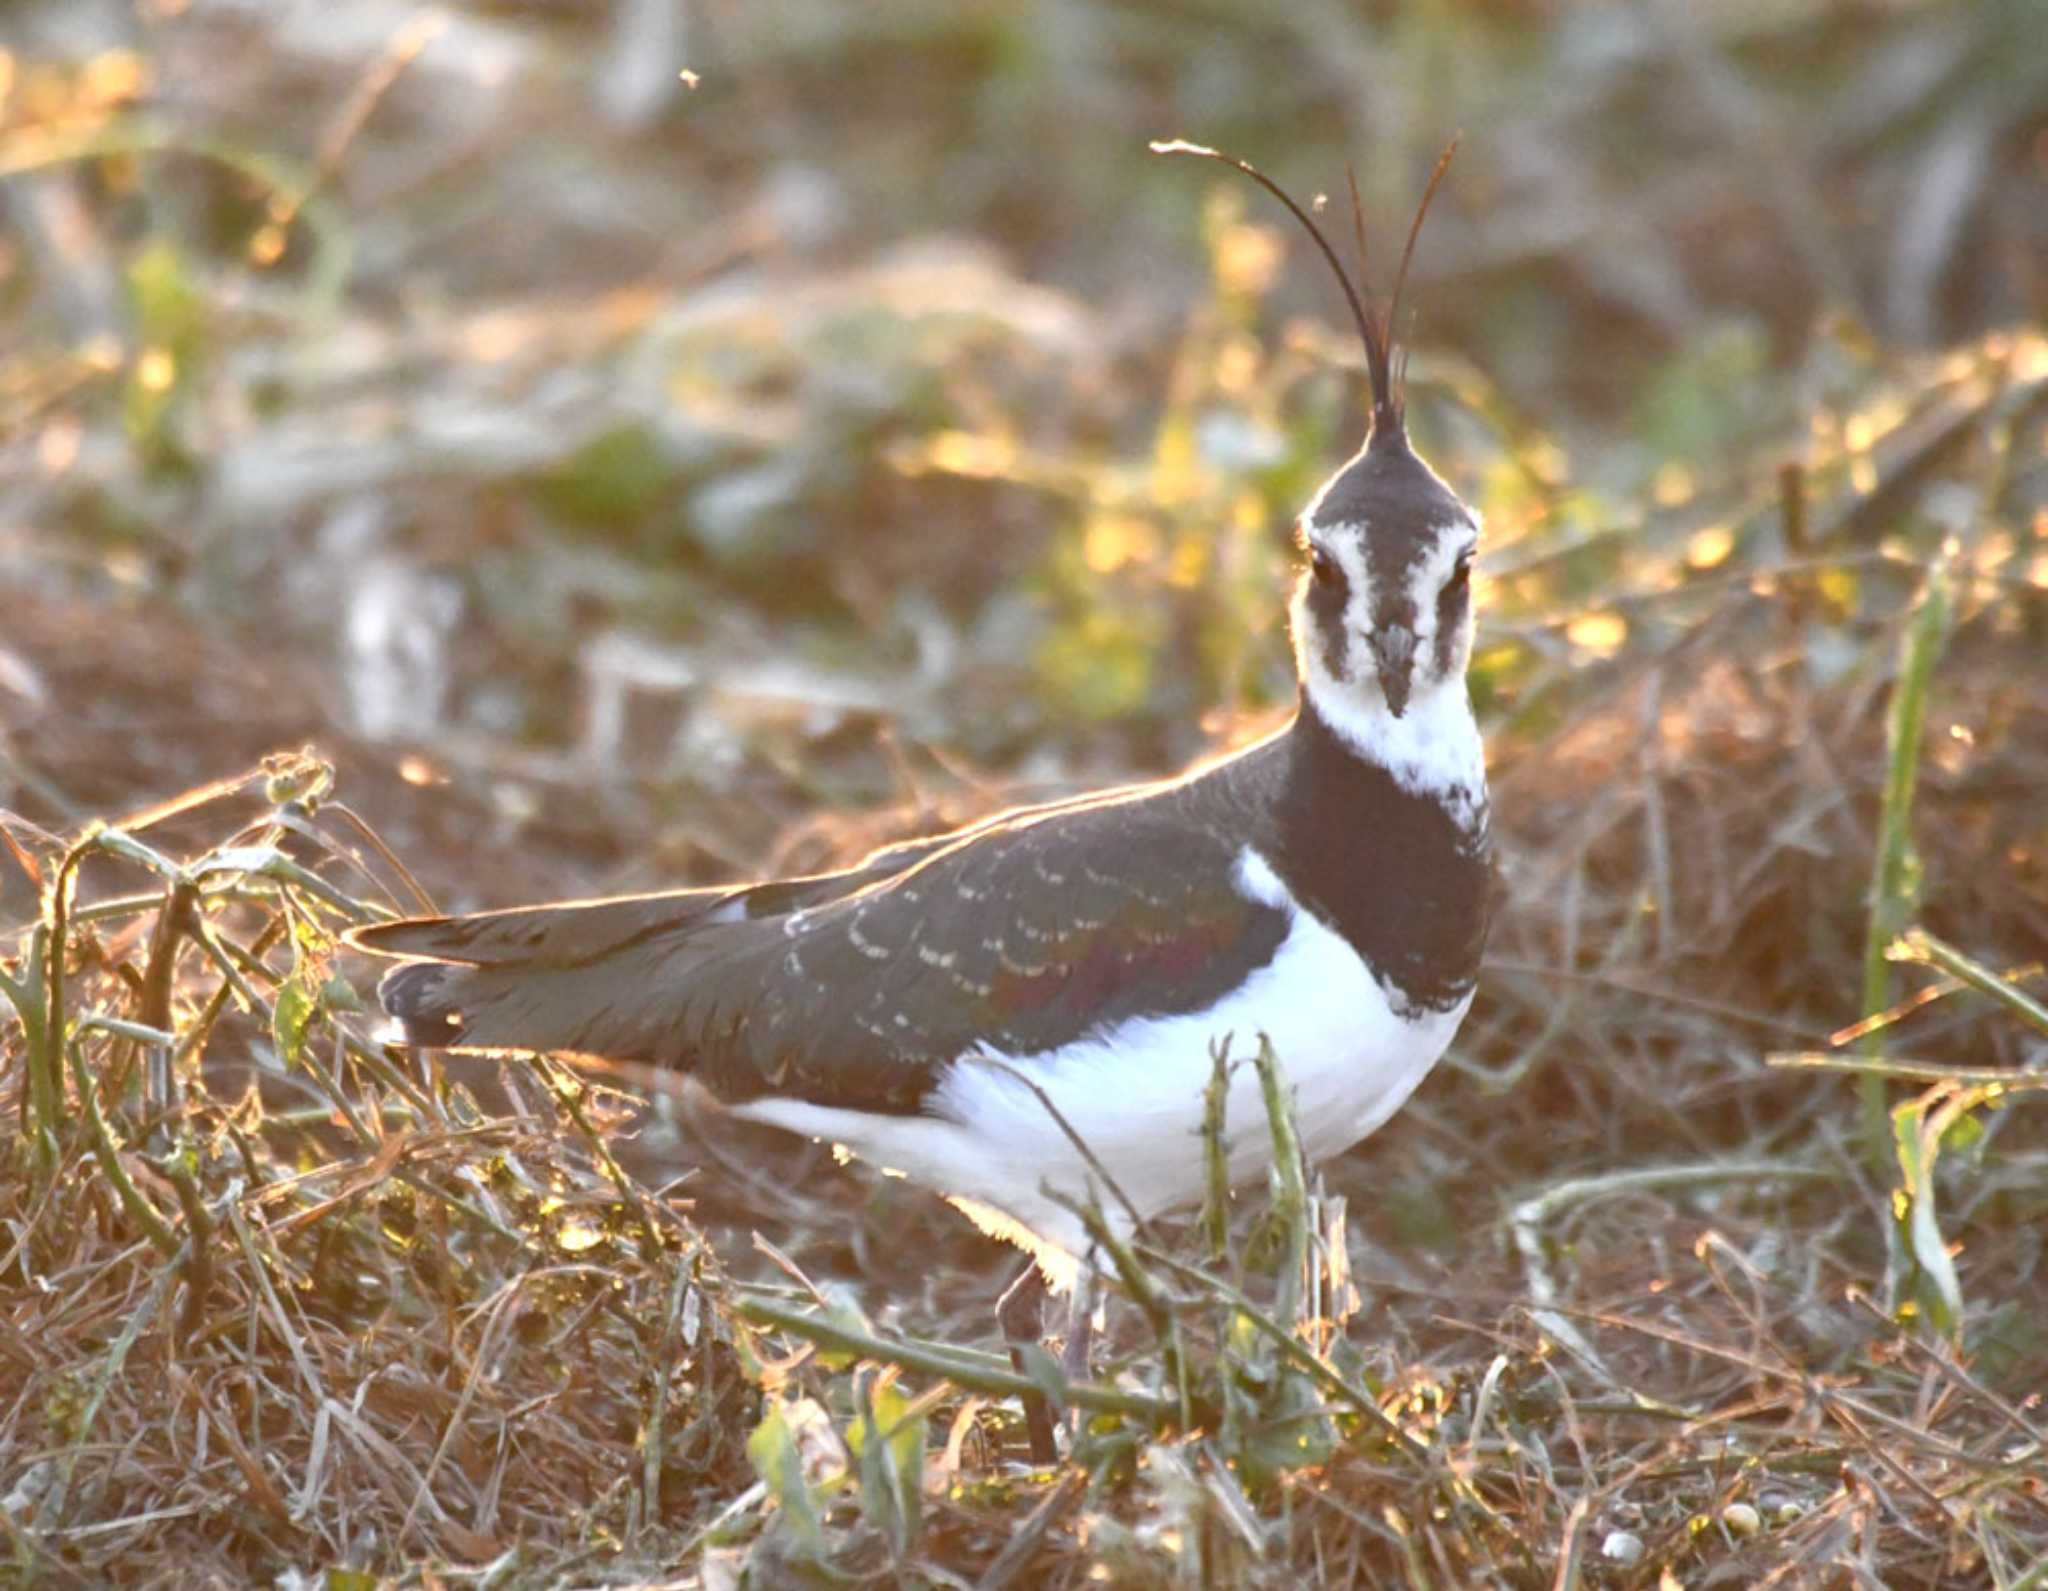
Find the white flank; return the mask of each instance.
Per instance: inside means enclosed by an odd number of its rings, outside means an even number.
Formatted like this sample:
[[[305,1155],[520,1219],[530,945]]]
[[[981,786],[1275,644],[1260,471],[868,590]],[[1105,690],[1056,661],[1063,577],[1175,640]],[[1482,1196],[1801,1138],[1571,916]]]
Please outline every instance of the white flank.
[[[1400,1107],[1446,1049],[1471,1001],[1408,1021],[1397,1014],[1372,971],[1342,937],[1299,908],[1265,859],[1248,847],[1239,857],[1238,884],[1247,896],[1290,913],[1290,928],[1273,959],[1211,1011],[1129,1022],[1111,1038],[1089,1038],[1028,1058],[981,1051],[955,1061],[920,1117],[888,1117],[785,1099],[762,1099],[734,1108],[739,1115],[833,1142],[953,1196],[981,1224],[1032,1249],[1058,1285],[1087,1244],[1080,1221],[1048,1192],[1086,1201],[1094,1173],[1045,1103],[1048,1098],[1141,1215],[1149,1216],[1199,1199],[1203,1181],[1200,1128],[1212,1041],[1231,1035],[1233,1054],[1246,1062],[1233,1073],[1225,1119],[1232,1181],[1248,1180],[1270,1163],[1270,1139],[1256,1076],[1248,1062],[1262,1034],[1270,1038],[1292,1090],[1301,1138],[1310,1157],[1333,1155],[1372,1132]],[[1109,1189],[1096,1190],[1105,1212],[1118,1228],[1129,1224]]]

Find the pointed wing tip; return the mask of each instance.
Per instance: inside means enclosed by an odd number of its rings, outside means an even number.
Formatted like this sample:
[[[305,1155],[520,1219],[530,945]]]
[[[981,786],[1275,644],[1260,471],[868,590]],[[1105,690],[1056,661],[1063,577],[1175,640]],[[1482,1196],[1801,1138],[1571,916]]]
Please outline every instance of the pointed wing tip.
[[[458,947],[450,941],[448,931],[460,920],[446,917],[404,919],[355,927],[342,935],[343,943],[353,949],[376,956],[434,961],[462,961],[468,959],[458,953]]]

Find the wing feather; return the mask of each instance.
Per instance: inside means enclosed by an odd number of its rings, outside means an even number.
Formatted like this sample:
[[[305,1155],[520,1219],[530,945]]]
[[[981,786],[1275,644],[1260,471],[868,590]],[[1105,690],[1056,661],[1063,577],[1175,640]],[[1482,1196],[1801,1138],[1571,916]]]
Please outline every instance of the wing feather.
[[[1036,1055],[1135,1018],[1176,1014],[1213,1002],[1274,954],[1288,927],[1283,913],[1246,895],[1236,884],[1237,842],[1210,825],[1193,783],[1120,800],[1099,798],[1014,813],[967,831],[890,849],[843,873],[730,890],[700,890],[379,926],[357,933],[362,948],[415,959],[386,977],[383,999],[418,1041],[456,1047],[559,1049],[688,1070],[731,1101],[776,1094],[854,1108],[914,1112],[954,1058],[976,1049]]]

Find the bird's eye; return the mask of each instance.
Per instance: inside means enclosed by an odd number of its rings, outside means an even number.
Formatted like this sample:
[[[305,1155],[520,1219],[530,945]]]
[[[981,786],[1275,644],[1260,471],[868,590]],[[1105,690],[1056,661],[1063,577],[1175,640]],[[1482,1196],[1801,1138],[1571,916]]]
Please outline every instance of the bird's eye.
[[[1335,560],[1321,548],[1312,546],[1309,550],[1309,565],[1312,576],[1319,584],[1332,585],[1341,578],[1341,572]]]

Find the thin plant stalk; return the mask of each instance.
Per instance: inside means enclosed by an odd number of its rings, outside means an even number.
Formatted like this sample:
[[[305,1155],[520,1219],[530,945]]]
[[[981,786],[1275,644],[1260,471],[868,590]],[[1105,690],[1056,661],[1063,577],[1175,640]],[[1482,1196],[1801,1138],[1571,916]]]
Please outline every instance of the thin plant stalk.
[[[1285,1240],[1285,1251],[1277,1271],[1274,1316],[1290,1326],[1297,1319],[1304,1275],[1310,1248],[1307,1214],[1307,1193],[1303,1157],[1281,1066],[1269,1038],[1262,1034],[1254,1063],[1261,1087],[1272,1136],[1273,1166],[1272,1216]]]
[[[44,991],[44,962],[48,942],[46,926],[39,924],[28,934],[28,946],[18,981],[0,973],[0,987],[14,1007],[22,1028],[28,1084],[21,1101],[24,1135],[33,1140],[37,1168],[45,1174],[53,1170],[59,1157],[56,1126],[61,1117],[61,1071],[50,1063]]]
[[[938,1376],[964,1388],[998,1396],[1020,1396],[1040,1389],[1029,1377],[950,1353],[939,1347],[882,1338],[816,1314],[783,1307],[760,1297],[744,1297],[733,1300],[732,1313],[755,1324],[781,1329],[825,1349],[894,1364],[905,1370]],[[1065,1387],[1065,1401],[1077,1407],[1138,1418],[1162,1426],[1171,1422],[1179,1411],[1172,1401],[1088,1382],[1068,1382]]]
[[[1920,868],[1911,840],[1911,820],[1923,734],[1928,686],[1942,646],[1951,606],[1953,545],[1945,545],[1931,564],[1902,642],[1898,680],[1893,692],[1887,726],[1888,765],[1880,812],[1879,835],[1869,896],[1869,920],[1864,959],[1862,1016],[1872,1018],[1892,1004],[1892,965],[1887,951],[1910,923],[1919,892]],[[1861,1125],[1866,1151],[1875,1165],[1886,1166],[1892,1155],[1892,1134],[1885,1080],[1867,1073],[1860,1079]],[[1882,1037],[1874,1031],[1864,1039],[1864,1053],[1871,1059],[1882,1058]]]
[[[1220,1263],[1227,1249],[1229,1216],[1229,1181],[1227,1131],[1227,1098],[1230,1075],[1235,1066],[1229,1055],[1230,1039],[1226,1036],[1211,1046],[1212,1075],[1205,1089],[1202,1128],[1205,1180],[1205,1193],[1198,1223],[1205,1251],[1211,1263]]]
[[[2000,1002],[2034,1030],[2048,1036],[2048,1007],[1985,965],[1922,928],[1909,929],[1890,949],[1890,959],[1914,961],[1932,965],[1961,983]]]

